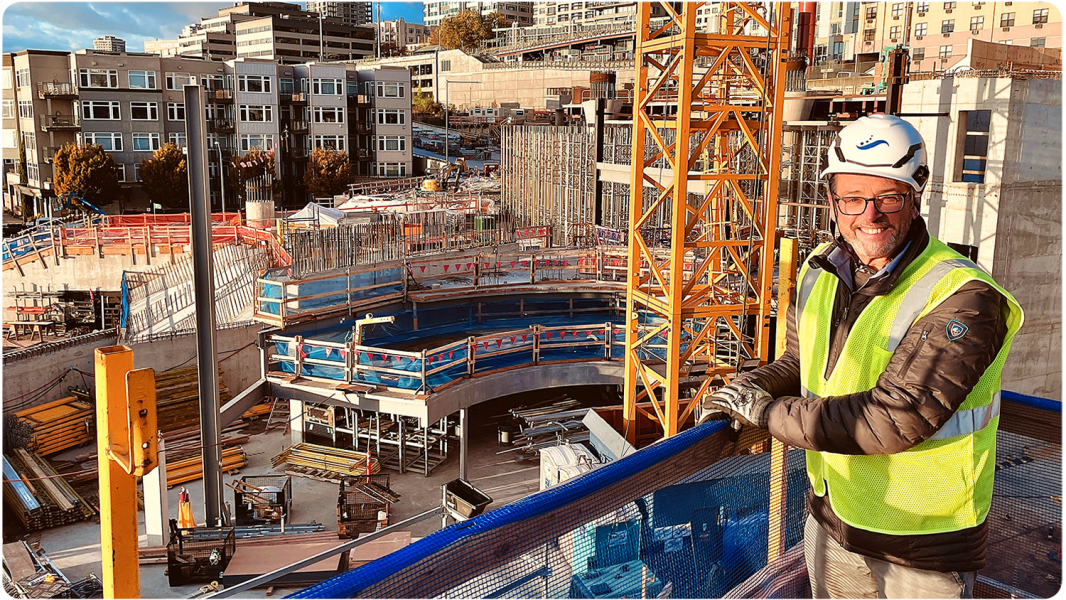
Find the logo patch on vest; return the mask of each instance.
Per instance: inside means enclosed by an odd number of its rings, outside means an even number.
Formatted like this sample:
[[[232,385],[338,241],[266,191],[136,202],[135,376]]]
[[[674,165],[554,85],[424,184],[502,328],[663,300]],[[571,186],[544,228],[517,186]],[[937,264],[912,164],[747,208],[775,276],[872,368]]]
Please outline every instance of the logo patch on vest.
[[[956,341],[964,336],[968,331],[968,326],[952,318],[946,325],[946,332],[947,338],[951,341]]]

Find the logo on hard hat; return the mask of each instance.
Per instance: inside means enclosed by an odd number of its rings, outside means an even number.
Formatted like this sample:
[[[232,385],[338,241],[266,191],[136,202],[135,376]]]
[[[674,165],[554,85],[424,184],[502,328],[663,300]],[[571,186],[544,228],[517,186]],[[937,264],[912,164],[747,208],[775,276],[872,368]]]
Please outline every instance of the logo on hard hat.
[[[968,326],[956,320],[952,319],[946,324],[946,332],[947,336],[950,341],[955,341],[963,337],[968,331]]]
[[[888,141],[882,140],[878,140],[871,142],[857,145],[856,147],[861,150],[868,150],[883,144],[885,145],[889,145]]]

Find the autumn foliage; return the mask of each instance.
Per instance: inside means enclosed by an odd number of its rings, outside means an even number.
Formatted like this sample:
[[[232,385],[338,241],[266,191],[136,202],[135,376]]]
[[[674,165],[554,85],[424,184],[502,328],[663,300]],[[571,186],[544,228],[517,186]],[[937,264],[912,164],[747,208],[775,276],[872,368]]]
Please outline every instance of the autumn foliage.
[[[253,148],[247,153],[231,160],[228,169],[227,199],[234,197],[240,201],[236,206],[241,206],[246,200],[246,185],[249,180],[269,173],[273,178],[272,193],[280,191],[281,185],[275,169],[275,153],[271,151],[265,151],[258,148]]]
[[[314,197],[331,197],[347,192],[349,184],[353,181],[353,176],[350,161],[347,153],[326,147],[319,147],[312,152],[304,180],[305,185],[309,193]]]
[[[484,15],[475,10],[463,10],[452,17],[444,19],[433,35],[431,39],[446,49],[461,49],[467,51],[473,51],[478,47],[481,41],[495,37],[494,28],[507,26],[507,21],[505,17],[495,12]]]
[[[60,194],[72,193],[97,206],[111,204],[119,200],[120,189],[118,178],[119,165],[98,145],[77,145],[72,143],[63,146],[55,153],[53,161],[55,191]]]
[[[141,163],[140,172],[142,188],[152,201],[161,205],[166,209],[189,211],[189,202],[188,177],[185,156],[179,147],[172,143],[167,143],[150,157]]]

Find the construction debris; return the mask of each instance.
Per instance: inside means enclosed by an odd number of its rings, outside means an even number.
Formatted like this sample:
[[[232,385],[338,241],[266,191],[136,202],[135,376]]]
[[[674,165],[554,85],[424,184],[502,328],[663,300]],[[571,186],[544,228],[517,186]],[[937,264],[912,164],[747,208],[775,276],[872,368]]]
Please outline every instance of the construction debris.
[[[3,456],[3,494],[9,508],[28,531],[38,530],[90,519],[95,512],[88,504],[62,477],[58,475],[48,462],[35,454],[21,448],[15,448],[12,454]]]
[[[515,452],[515,460],[519,462],[538,458],[541,449],[564,444],[570,444],[588,441],[590,437],[588,429],[581,421],[590,408],[577,408],[581,403],[572,399],[563,399],[547,405],[525,408],[513,409],[509,411],[513,418],[520,421],[520,433],[514,437],[514,447],[497,453],[501,454]]]
[[[289,447],[271,459],[272,465],[275,469],[284,462],[291,466],[284,473],[315,479],[339,483],[342,477],[356,475],[367,475],[367,465],[370,464],[369,474],[377,474],[381,468],[377,459],[372,458],[366,453],[305,443],[301,443]]]
[[[14,445],[25,447],[41,456],[47,456],[69,448],[82,446],[95,440],[94,407],[92,403],[74,396],[69,396],[17,412],[11,418],[10,429]]]
[[[52,563],[43,549],[33,551],[25,541],[3,545],[3,589],[10,597],[22,599],[39,598],[102,598],[102,586],[98,578],[91,573],[83,580],[72,582]]]
[[[388,475],[380,474],[361,477],[345,477],[341,479],[339,491],[337,514],[338,522],[338,535],[342,538],[356,538],[361,533],[369,533],[387,525],[389,517],[389,506],[401,497],[390,489]]]

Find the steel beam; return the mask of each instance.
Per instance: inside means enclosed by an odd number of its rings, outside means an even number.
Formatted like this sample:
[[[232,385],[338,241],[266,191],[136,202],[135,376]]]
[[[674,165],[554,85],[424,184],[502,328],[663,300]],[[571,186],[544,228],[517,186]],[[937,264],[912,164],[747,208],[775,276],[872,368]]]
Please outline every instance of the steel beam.
[[[207,175],[207,149],[203,91],[199,85],[185,85],[184,90],[187,136],[187,166],[190,200],[196,324],[200,427],[201,431],[206,525],[217,526],[222,513],[222,482],[219,413],[220,409],[215,311],[214,301],[215,297],[209,183]]]

